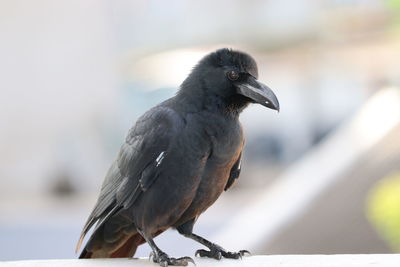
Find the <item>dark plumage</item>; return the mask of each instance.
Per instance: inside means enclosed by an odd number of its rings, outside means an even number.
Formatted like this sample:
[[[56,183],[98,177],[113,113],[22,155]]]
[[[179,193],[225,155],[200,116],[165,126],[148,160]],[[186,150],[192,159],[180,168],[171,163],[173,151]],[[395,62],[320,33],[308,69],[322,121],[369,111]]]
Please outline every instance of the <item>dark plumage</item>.
[[[159,249],[152,238],[173,226],[180,233],[201,243],[211,250],[197,250],[196,255],[217,258],[239,258],[247,251],[228,252],[216,245],[192,233],[194,223],[200,214],[213,204],[222,192],[230,188],[240,174],[240,160],[244,142],[242,130],[238,117],[241,111],[250,103],[258,103],[279,111],[279,104],[277,98],[269,88],[257,81],[258,73],[254,59],[244,53],[227,49],[221,49],[204,57],[182,84],[176,96],[165,101],[146,112],[129,132],[117,158],[109,170],[103,183],[99,198],[83,229],[80,240],[77,246],[78,250],[87,232],[95,225],[93,232],[79,258],[132,257],[140,244],[148,242],[153,251],[153,260],[163,266],[169,265],[186,265],[194,260],[188,257],[171,258]]]

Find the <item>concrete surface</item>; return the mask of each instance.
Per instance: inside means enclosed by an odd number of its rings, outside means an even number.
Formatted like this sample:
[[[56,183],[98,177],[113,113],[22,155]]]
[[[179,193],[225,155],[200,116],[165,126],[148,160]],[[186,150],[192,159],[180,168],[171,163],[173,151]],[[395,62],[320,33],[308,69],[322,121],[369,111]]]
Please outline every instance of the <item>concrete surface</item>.
[[[392,267],[399,266],[400,260],[400,254],[361,254],[355,255],[348,254],[346,255],[284,255],[262,256],[256,256],[246,257],[241,260],[231,260],[225,259],[221,261],[217,261],[211,259],[195,258],[196,267],[217,266],[264,266],[273,267],[277,266],[282,267],[311,267],[315,266],[334,267],[354,267],[358,266],[362,267],[369,266]],[[110,266],[123,267],[132,267],[139,266],[143,267],[160,266],[145,259],[107,259],[73,260],[46,260],[26,261],[0,262],[0,267],[88,267],[106,267]]]

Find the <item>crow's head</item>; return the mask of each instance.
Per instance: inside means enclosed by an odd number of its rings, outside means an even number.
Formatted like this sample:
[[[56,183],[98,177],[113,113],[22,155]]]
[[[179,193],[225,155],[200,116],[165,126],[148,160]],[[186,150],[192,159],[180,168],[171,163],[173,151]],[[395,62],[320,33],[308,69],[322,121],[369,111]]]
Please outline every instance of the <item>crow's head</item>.
[[[272,90],[262,83],[257,80],[258,76],[258,71],[256,62],[252,57],[245,53],[228,49],[219,49],[203,58],[194,68],[192,72],[182,85],[183,91],[189,89],[194,94],[200,90],[209,95],[213,95],[219,97],[229,104],[236,105],[239,107],[243,107],[250,103],[258,103],[269,108],[279,111],[279,102]],[[193,88],[196,88],[194,92]]]

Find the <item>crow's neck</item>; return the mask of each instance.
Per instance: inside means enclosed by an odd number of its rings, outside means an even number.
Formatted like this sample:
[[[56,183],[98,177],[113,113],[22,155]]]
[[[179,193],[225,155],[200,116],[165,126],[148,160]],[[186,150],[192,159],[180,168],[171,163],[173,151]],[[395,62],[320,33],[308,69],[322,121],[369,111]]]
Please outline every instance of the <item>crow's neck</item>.
[[[191,87],[190,90],[185,90],[188,88],[181,88],[178,92],[176,96],[177,101],[189,112],[197,112],[206,111],[215,113],[219,113],[225,116],[228,116],[233,118],[237,118],[244,109],[250,103],[248,98],[240,95],[234,95],[226,97],[223,97],[198,87],[198,90],[194,90],[195,88]]]

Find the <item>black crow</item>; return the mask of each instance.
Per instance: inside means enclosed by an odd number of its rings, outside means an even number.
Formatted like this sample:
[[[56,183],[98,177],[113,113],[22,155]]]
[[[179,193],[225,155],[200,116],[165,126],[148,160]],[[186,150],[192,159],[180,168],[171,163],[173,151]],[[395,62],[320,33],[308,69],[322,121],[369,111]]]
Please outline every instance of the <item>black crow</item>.
[[[258,103],[266,107],[279,111],[279,102],[271,89],[257,80],[258,72],[255,60],[245,53],[228,49],[220,49],[204,57],[194,68],[190,74],[183,82],[177,94],[146,112],[130,130],[116,160],[110,168],[104,180],[98,200],[84,227],[77,247],[78,251],[85,235],[95,225],[93,232],[79,258],[99,258],[132,257],[139,245],[147,242],[151,247],[153,261],[163,266],[172,265],[186,265],[193,261],[190,257],[174,258],[168,256],[154,243],[153,238],[171,227],[176,228],[179,233],[206,246],[209,250],[196,250],[196,256],[219,259],[223,257],[238,259],[248,251],[230,252],[192,232],[195,221],[205,210],[213,204],[223,191],[229,189],[239,176],[241,156],[244,143],[243,132],[238,118],[241,111],[251,103]]]

